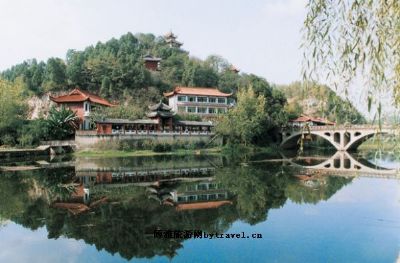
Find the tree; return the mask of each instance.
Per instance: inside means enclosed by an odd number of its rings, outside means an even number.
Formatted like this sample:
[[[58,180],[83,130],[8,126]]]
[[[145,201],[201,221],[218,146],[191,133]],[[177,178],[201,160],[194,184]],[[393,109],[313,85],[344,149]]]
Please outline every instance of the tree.
[[[315,79],[321,77],[326,77],[334,81],[336,85],[341,84],[346,85],[360,73],[367,77],[368,101],[370,108],[377,93],[392,93],[396,106],[400,106],[400,52],[400,2],[396,0],[389,0],[385,1],[377,0],[362,1],[358,0],[310,0],[308,6],[308,12],[305,20],[304,43],[303,42],[305,60],[303,77],[309,79]],[[378,108],[380,114],[381,106],[379,102]]]
[[[67,83],[66,70],[66,65],[62,59],[58,58],[49,58],[46,65],[45,78],[44,88],[49,91],[50,90],[59,90],[66,87]]]
[[[254,138],[263,132],[262,127],[265,116],[265,107],[266,99],[261,95],[257,96],[252,87],[240,89],[237,96],[237,106],[229,110],[227,114],[223,116],[221,121],[217,126],[217,132],[227,137],[230,142],[237,142],[245,144],[243,145],[248,145],[252,143]]]
[[[60,109],[53,107],[50,109],[49,114],[46,120],[46,122],[48,129],[51,133],[51,139],[61,140],[66,139],[70,137],[74,134],[75,130],[78,129],[78,118],[73,111],[62,106]]]
[[[24,88],[23,82],[21,78],[19,78],[14,82],[7,81],[0,78],[0,144],[15,144],[15,135],[23,123],[23,120],[26,119],[27,111],[28,109],[23,96]]]

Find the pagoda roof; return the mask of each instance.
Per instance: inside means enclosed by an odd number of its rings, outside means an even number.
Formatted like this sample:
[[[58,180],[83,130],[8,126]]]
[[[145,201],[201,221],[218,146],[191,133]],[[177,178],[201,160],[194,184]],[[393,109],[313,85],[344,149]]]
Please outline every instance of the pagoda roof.
[[[164,38],[177,38],[177,34],[176,36],[172,31],[167,32],[164,36]]]
[[[50,97],[51,100],[57,103],[64,103],[79,102],[90,101],[97,104],[110,107],[115,105],[111,103],[105,99],[98,96],[94,94],[82,90],[78,88],[76,88],[69,93],[68,94],[55,97],[51,96]]]
[[[160,100],[160,102],[156,104],[148,106],[149,110],[154,111],[171,111],[172,109],[173,108],[165,104]]]
[[[224,93],[220,91],[216,88],[204,87],[176,87],[173,91],[165,93],[164,94],[165,97],[170,97],[176,94],[189,95],[214,96],[225,97],[228,97],[232,95],[232,93]]]
[[[146,114],[147,117],[152,118],[159,116],[162,117],[167,118],[172,117],[176,114],[174,112],[160,111],[152,111],[154,112],[150,112]]]
[[[149,54],[148,54],[144,56],[143,59],[145,61],[154,61],[158,62],[162,60],[162,59],[158,57],[154,57]]]

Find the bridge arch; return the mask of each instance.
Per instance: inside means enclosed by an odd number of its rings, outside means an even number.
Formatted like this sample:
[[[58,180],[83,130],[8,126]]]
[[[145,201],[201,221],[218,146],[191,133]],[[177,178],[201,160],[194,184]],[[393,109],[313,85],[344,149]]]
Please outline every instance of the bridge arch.
[[[367,131],[361,132],[363,131],[357,131],[359,132],[354,132],[354,137],[349,142],[345,144],[345,150],[348,151],[353,151],[357,149],[360,145],[369,139],[376,136],[381,135],[387,135],[392,133],[385,131]]]
[[[310,131],[301,131],[287,132],[283,134],[282,138],[281,147],[287,149],[292,148],[297,146],[300,138],[304,135],[305,136],[309,135],[313,137],[314,138],[318,137],[323,139],[328,142],[337,149],[341,146],[333,139],[335,133],[331,132],[324,132],[326,133],[317,132],[312,130]]]
[[[376,127],[370,126],[357,126],[353,127],[337,126],[332,127],[324,126],[319,126],[315,127],[311,127],[306,130],[287,130],[282,132],[282,137],[281,148],[292,148],[296,146],[300,137],[310,135],[314,137],[319,137],[324,139],[330,142],[337,150],[342,151],[347,151],[356,150],[362,143],[368,139],[377,135],[384,134],[396,134],[396,129],[390,128],[386,128],[380,129]]]

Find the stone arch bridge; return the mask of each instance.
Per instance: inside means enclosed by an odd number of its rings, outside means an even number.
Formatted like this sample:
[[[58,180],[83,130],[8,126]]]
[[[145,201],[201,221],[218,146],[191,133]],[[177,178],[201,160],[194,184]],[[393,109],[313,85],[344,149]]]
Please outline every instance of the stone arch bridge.
[[[281,147],[287,149],[296,147],[300,139],[305,136],[318,137],[322,138],[329,142],[339,151],[348,151],[355,150],[366,140],[377,135],[384,134],[399,135],[400,127],[388,126],[381,127],[369,125],[355,125],[353,126],[312,126],[295,129],[293,128],[282,130],[282,138]]]

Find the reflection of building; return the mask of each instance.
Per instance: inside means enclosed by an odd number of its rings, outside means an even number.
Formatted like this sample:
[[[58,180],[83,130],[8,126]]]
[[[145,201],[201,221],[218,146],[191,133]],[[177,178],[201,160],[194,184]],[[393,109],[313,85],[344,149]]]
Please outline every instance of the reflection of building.
[[[50,99],[58,104],[63,106],[74,111],[79,118],[80,122],[80,129],[85,130],[90,129],[90,122],[89,118],[90,114],[95,108],[100,106],[103,107],[115,106],[103,98],[85,91],[81,90],[77,88],[72,90],[69,94],[55,97],[50,96]]]
[[[306,125],[313,126],[318,126],[335,125],[335,122],[332,122],[326,119],[318,117],[312,117],[304,115],[301,115],[301,116],[295,119],[289,120],[289,124],[294,127],[302,127]]]
[[[229,99],[232,94],[224,93],[215,88],[187,87],[177,87],[172,91],[164,94],[164,96],[168,98],[169,102],[169,106],[176,112],[186,114],[194,114],[204,116],[211,116],[226,113],[230,103]]]
[[[183,190],[178,189],[172,192],[171,193],[171,201],[175,206],[178,211],[187,210],[193,210],[204,209],[217,208],[223,205],[232,203],[229,199],[228,191],[222,188],[221,184],[218,184],[212,181],[204,181],[199,183],[187,185]]]

